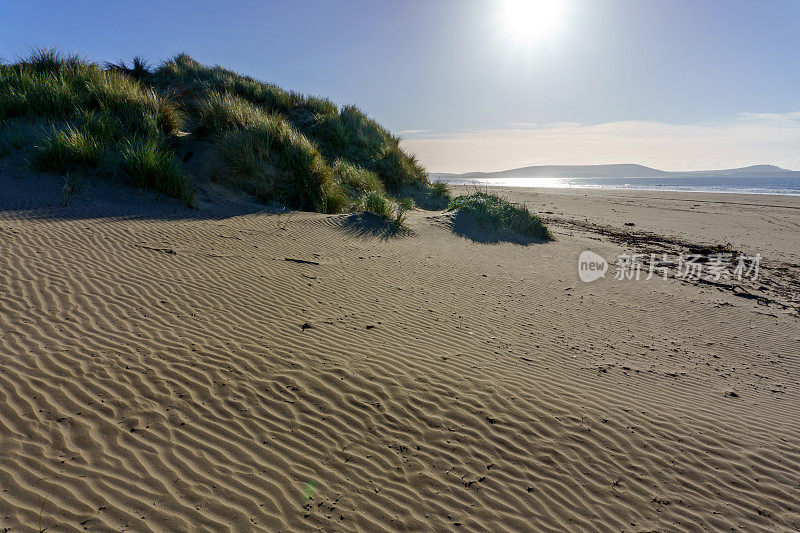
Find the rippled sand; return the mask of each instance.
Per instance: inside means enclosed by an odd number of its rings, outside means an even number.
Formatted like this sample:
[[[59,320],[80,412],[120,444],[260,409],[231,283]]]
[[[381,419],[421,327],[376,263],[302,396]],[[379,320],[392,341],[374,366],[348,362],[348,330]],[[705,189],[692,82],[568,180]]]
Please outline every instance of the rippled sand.
[[[557,242],[542,245],[482,244],[452,234],[447,213],[413,212],[408,219],[413,234],[394,239],[346,216],[271,213],[245,201],[203,192],[199,211],[105,185],[92,187],[67,207],[59,207],[61,179],[16,175],[0,171],[0,528],[17,531],[359,530],[570,531],[787,530],[800,527],[800,394],[800,319],[790,311],[715,288],[671,281],[581,283],[575,267],[579,253],[588,248],[609,258],[624,251],[623,244],[567,221],[588,218],[604,225],[655,230],[693,240],[724,241],[790,266],[799,264],[800,211],[797,200],[746,196],[739,206],[730,198],[656,198],[646,193],[611,195],[516,190],[510,193],[553,218]]]

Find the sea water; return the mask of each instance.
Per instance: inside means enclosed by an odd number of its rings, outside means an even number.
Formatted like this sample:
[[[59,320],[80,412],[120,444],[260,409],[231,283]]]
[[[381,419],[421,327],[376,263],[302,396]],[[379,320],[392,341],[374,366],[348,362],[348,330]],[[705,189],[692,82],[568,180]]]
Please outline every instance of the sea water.
[[[452,185],[478,185],[512,187],[535,187],[580,188],[623,190],[669,191],[759,194],[800,195],[800,178],[794,177],[716,177],[636,177],[614,178],[605,177],[559,178],[546,178],[542,177],[530,178],[443,178],[439,180]]]

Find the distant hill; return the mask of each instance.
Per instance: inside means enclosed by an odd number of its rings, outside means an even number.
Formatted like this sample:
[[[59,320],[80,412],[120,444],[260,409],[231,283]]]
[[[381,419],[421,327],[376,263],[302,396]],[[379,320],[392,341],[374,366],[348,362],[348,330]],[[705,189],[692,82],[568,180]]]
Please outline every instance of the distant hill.
[[[729,177],[733,176],[758,178],[765,177],[800,177],[800,171],[787,170],[773,165],[757,165],[740,168],[715,170],[689,171],[666,171],[635,164],[608,164],[606,165],[556,165],[532,166],[496,172],[476,172],[460,174],[450,174],[444,173],[430,174],[431,179],[444,178],[482,179],[501,178],[580,178],[597,177],[601,178],[652,177]]]

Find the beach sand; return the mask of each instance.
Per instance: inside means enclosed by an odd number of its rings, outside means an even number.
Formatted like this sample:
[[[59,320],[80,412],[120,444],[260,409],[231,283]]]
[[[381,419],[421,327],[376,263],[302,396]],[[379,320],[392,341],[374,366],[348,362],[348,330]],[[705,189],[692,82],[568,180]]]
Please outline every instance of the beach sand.
[[[800,244],[800,197],[526,189],[504,190],[551,220],[556,241],[548,244],[486,244],[452,233],[449,213],[414,211],[408,217],[409,235],[388,238],[376,225],[348,215],[278,214],[233,195],[201,192],[198,211],[101,182],[87,189],[67,207],[59,206],[63,178],[20,176],[6,168],[0,180],[0,530],[15,531],[256,531],[448,531],[680,531],[713,530],[782,531],[800,528],[800,320],[796,313]],[[625,251],[673,246],[678,242],[729,244],[735,250],[764,256],[766,284],[745,289],[658,279],[579,281],[576,258],[589,249],[610,260]]]

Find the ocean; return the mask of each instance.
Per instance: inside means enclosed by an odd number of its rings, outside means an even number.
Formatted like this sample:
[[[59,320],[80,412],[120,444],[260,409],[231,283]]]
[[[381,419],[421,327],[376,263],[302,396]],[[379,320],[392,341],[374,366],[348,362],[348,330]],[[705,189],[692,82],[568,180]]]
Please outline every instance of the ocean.
[[[766,177],[762,178],[744,177],[722,177],[637,177],[615,178],[604,177],[562,178],[476,178],[472,179],[458,178],[441,178],[436,180],[455,185],[480,185],[514,187],[542,187],[626,190],[668,191],[761,194],[792,195],[800,196],[800,177]]]

